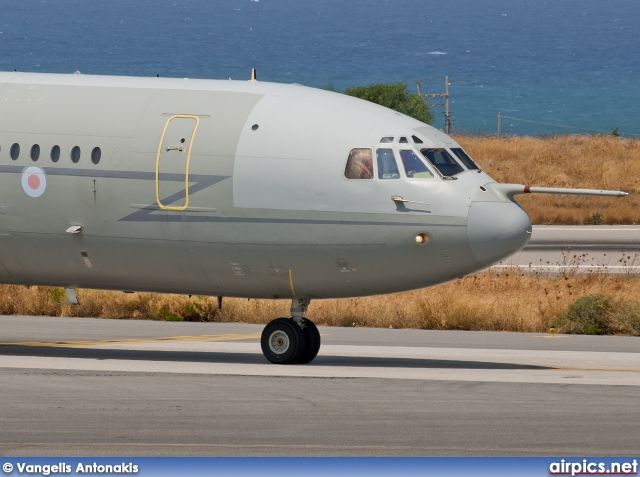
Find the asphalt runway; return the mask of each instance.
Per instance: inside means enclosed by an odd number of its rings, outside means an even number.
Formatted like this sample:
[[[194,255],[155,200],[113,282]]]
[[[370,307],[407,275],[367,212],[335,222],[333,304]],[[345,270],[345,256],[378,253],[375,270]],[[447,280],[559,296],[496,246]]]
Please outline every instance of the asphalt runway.
[[[119,456],[372,456],[637,455],[640,444],[640,338],[530,334],[319,327],[324,342],[317,359],[309,365],[281,366],[268,363],[260,353],[260,325],[102,320],[98,319],[3,316],[0,325],[0,455]]]
[[[499,264],[497,268],[511,267],[516,266],[524,270],[549,274],[594,272],[603,273],[622,273],[640,275],[640,226],[533,226],[531,241],[523,250]]]

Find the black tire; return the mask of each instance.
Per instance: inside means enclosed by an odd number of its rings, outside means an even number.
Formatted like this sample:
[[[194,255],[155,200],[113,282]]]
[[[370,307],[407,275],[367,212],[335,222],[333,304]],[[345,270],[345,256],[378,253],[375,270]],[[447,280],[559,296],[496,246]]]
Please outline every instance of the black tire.
[[[300,359],[299,363],[304,364],[311,362],[317,355],[319,351],[321,343],[321,339],[320,334],[316,326],[312,321],[305,319],[303,323],[304,325],[303,332],[305,337],[306,343],[303,355]]]
[[[290,318],[279,318],[272,321],[264,328],[261,338],[261,346],[263,353],[267,360],[275,364],[294,364],[299,362],[305,350],[306,341],[302,328]]]

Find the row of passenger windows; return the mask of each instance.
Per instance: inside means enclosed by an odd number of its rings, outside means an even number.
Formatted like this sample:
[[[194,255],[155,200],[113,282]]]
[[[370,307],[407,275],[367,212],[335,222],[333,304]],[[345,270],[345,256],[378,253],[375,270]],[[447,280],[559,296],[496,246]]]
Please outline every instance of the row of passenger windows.
[[[78,146],[74,146],[69,153],[70,160],[74,163],[78,163],[80,161],[82,154],[81,148]],[[41,154],[41,150],[40,145],[35,144],[31,146],[29,154],[32,161],[39,161]],[[51,149],[49,155],[52,162],[57,163],[61,156],[61,147],[55,144]],[[11,159],[15,161],[19,159],[21,152],[21,148],[18,143],[14,143],[10,148],[9,153]],[[100,147],[94,147],[91,152],[91,160],[94,164],[98,164],[101,159],[101,151]]]
[[[349,179],[372,179],[374,175],[374,165],[372,149],[366,148],[356,148],[351,150],[345,170],[345,177]],[[446,149],[438,148],[425,148],[420,151],[430,164],[435,167],[442,176],[447,177],[453,176],[465,170]],[[434,178],[433,174],[422,159],[412,150],[399,150],[400,161],[407,178],[426,179]],[[379,147],[376,151],[376,160],[378,179],[397,179],[401,177],[396,156],[393,149]],[[468,170],[479,169],[470,157],[460,148],[450,149]]]

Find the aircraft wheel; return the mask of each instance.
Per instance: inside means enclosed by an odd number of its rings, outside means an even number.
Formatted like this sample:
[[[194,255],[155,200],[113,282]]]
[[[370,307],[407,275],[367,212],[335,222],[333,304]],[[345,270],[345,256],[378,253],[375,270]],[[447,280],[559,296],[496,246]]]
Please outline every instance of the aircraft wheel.
[[[261,346],[264,356],[271,362],[277,364],[294,364],[300,362],[306,348],[306,344],[305,335],[301,327],[290,318],[279,318],[272,321],[264,328],[261,338]]]
[[[319,351],[321,343],[321,339],[320,334],[316,326],[312,321],[305,319],[303,331],[306,341],[304,352],[299,362],[302,364],[310,363],[317,355]]]

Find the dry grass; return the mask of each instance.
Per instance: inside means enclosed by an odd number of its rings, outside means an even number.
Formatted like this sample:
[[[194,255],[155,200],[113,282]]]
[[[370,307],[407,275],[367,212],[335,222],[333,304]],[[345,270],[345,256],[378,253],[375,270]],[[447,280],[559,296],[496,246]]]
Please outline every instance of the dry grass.
[[[640,224],[640,140],[615,138],[611,136],[561,136],[548,138],[518,137],[501,138],[491,137],[463,136],[455,138],[490,176],[499,182],[517,183],[534,186],[586,188],[623,190],[631,194],[626,198],[604,198],[577,196],[539,195],[517,196],[518,200],[529,215],[534,224]]]
[[[563,310],[580,296],[598,293],[640,301],[640,277],[597,273],[574,275],[570,272],[564,276],[555,278],[523,273],[515,268],[502,272],[488,271],[435,287],[422,290],[386,296],[316,302],[310,308],[309,317],[319,324],[338,326],[361,326],[431,329],[538,332],[545,332]]]
[[[438,329],[545,332],[563,310],[580,296],[601,293],[617,298],[640,301],[640,277],[602,273],[575,275],[570,272],[557,278],[522,273],[514,268],[502,272],[488,271],[432,288],[393,295],[337,300],[320,300],[312,302],[307,316],[319,325]],[[51,298],[60,298],[61,290],[37,287],[0,286],[0,314],[12,314],[99,317],[125,319],[183,320],[228,322],[266,323],[277,316],[289,316],[289,302],[285,300],[224,299],[223,311],[218,311],[216,298],[140,293],[129,294],[95,290],[78,290],[80,306],[55,305]]]

